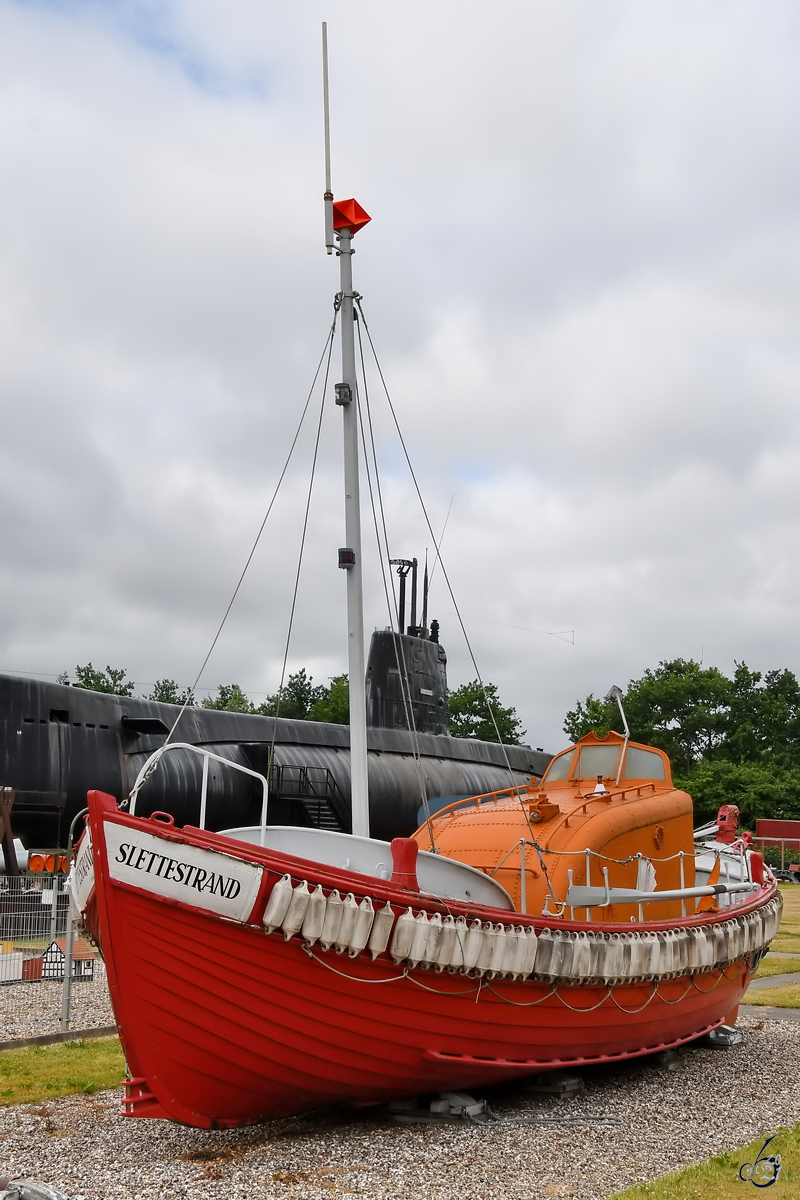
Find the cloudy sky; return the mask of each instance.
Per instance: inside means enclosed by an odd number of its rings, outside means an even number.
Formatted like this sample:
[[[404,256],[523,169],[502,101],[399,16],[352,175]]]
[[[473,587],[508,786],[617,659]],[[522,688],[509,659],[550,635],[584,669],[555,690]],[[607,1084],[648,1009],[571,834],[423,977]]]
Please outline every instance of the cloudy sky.
[[[799,670],[800,510],[799,184],[800,9],[790,0],[526,0],[279,4],[271,0],[0,0],[0,669],[48,677],[87,661],[125,667],[144,693],[162,675],[187,684],[197,673],[268,503],[326,337],[338,268],[322,247],[320,20],[329,20],[335,194],[357,197],[374,219],[356,240],[355,279],[436,529],[448,522],[442,551],[482,672],[519,711],[532,744],[558,749],[565,709],[672,656]],[[308,426],[249,575],[200,686],[237,681],[256,699],[277,686],[314,431]],[[344,583],[334,555],[344,536],[339,478],[340,412],[328,402],[289,667],[307,666],[319,681],[345,668]],[[393,554],[422,557],[431,545],[377,386],[371,391]],[[430,598],[449,654],[451,685],[473,675],[439,571]],[[377,571],[366,588],[368,628],[388,623]]]

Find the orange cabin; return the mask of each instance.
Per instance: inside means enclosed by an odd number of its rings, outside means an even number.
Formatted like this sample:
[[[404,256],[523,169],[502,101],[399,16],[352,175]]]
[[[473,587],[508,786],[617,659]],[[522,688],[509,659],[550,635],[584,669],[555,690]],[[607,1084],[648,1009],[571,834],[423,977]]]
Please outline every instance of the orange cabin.
[[[606,922],[628,922],[639,919],[660,921],[682,916],[681,901],[638,905],[628,904],[560,911],[570,885],[603,886],[606,879],[610,887],[661,891],[695,886],[692,797],[673,786],[668,755],[657,749],[628,741],[621,735],[611,731],[603,738],[592,732],[552,760],[540,784],[477,797],[451,805],[431,816],[433,838],[437,852],[464,862],[496,878],[510,894],[518,911]],[[413,836],[423,851],[431,849],[430,827],[426,821]]]

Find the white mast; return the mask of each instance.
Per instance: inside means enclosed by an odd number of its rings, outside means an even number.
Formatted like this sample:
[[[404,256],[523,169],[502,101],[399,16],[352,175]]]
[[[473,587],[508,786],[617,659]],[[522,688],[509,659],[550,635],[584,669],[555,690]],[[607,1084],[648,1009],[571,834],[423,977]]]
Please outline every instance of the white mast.
[[[351,779],[352,833],[359,836],[369,837],[369,803],[366,732],[365,659],[362,581],[358,441],[358,409],[354,333],[354,294],[352,280],[352,236],[370,217],[352,200],[343,202],[335,213],[331,187],[330,164],[327,51],[327,26],[323,22],[323,84],[324,88],[326,180],[325,205],[326,248],[330,254],[334,246],[334,224],[338,225],[340,269],[340,321],[342,356],[342,382],[336,385],[336,404],[342,406],[344,433],[345,528],[346,546],[339,550],[339,566],[347,571],[347,604]]]

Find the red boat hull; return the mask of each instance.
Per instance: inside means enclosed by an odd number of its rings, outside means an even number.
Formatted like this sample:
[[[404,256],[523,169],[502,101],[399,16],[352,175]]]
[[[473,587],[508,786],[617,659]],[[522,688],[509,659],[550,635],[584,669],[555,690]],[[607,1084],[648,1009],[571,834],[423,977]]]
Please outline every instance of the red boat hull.
[[[702,975],[624,986],[558,986],[533,981],[486,980],[419,969],[402,972],[387,956],[353,959],[265,932],[260,922],[266,891],[286,868],[285,857],[223,840],[226,853],[271,867],[253,910],[253,923],[238,923],[111,879],[103,836],[106,821],[153,832],[154,823],[120,814],[106,796],[89,794],[96,877],[93,913],[107,966],[113,1004],[132,1078],[125,1109],[131,1115],[167,1117],[200,1127],[235,1126],[337,1102],[371,1103],[443,1089],[476,1087],[539,1071],[641,1055],[689,1041],[723,1022],[739,1003],[750,977],[745,960]],[[361,890],[402,905],[410,897],[392,884],[360,877]],[[208,847],[214,835],[169,830],[173,841]],[[324,867],[319,867],[313,880],[331,886]],[[305,862],[301,876],[311,883],[315,865]]]

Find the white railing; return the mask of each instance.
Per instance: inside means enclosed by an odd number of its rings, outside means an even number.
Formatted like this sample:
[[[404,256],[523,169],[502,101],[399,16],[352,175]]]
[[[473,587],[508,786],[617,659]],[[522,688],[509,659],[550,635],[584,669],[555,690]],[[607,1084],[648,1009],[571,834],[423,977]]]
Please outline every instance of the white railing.
[[[188,743],[169,743],[154,752],[141,768],[130,794],[129,801],[129,810],[131,815],[135,815],[136,802],[139,790],[158,765],[161,759],[167,752],[179,749],[189,751],[202,757],[203,761],[200,807],[199,828],[205,829],[207,801],[209,761],[213,760],[227,767],[255,778],[261,782],[263,794],[260,825],[261,833],[261,844],[264,845],[267,820],[268,794],[268,783],[266,777],[260,773],[212,752],[202,747]]]
[[[537,851],[543,866],[541,855],[585,858],[586,886],[574,885],[572,869],[568,870],[568,890],[564,901],[559,900],[552,890],[546,868],[545,877],[548,896],[555,903],[557,912],[550,914],[546,904],[545,915],[559,915],[568,907],[574,920],[575,908],[585,908],[587,921],[592,920],[590,909],[617,904],[634,904],[638,906],[640,920],[644,920],[643,905],[661,901],[680,901],[682,917],[687,917],[687,900],[758,891],[758,885],[753,882],[749,859],[741,846],[729,850],[718,846],[701,852],[719,860],[724,880],[716,883],[686,887],[685,859],[697,860],[701,853],[690,854],[682,850],[663,859],[654,859],[638,853],[622,860],[612,858],[588,847],[582,850],[559,851],[540,847],[534,842],[522,838],[513,844],[490,874],[494,877],[518,849],[520,854],[519,872],[520,880],[520,912],[527,912],[527,873],[526,852],[529,847]],[[640,887],[623,889],[610,886],[608,867],[600,865],[603,881],[600,886],[592,886],[591,871],[592,859],[621,866],[638,861],[641,865],[658,866],[678,859],[680,886],[676,889],[658,891]],[[731,878],[730,865],[733,860],[740,864],[738,878]]]
[[[574,885],[572,877],[573,873],[571,869],[567,871],[569,885],[566,898],[566,906],[572,909],[600,907],[617,904],[637,904],[640,908],[644,904],[667,901],[682,900],[737,893],[757,891],[759,886],[748,881],[726,884],[716,884],[659,891],[645,891],[638,889],[615,888],[609,885],[608,868],[604,867],[602,871],[605,883],[600,887]]]

